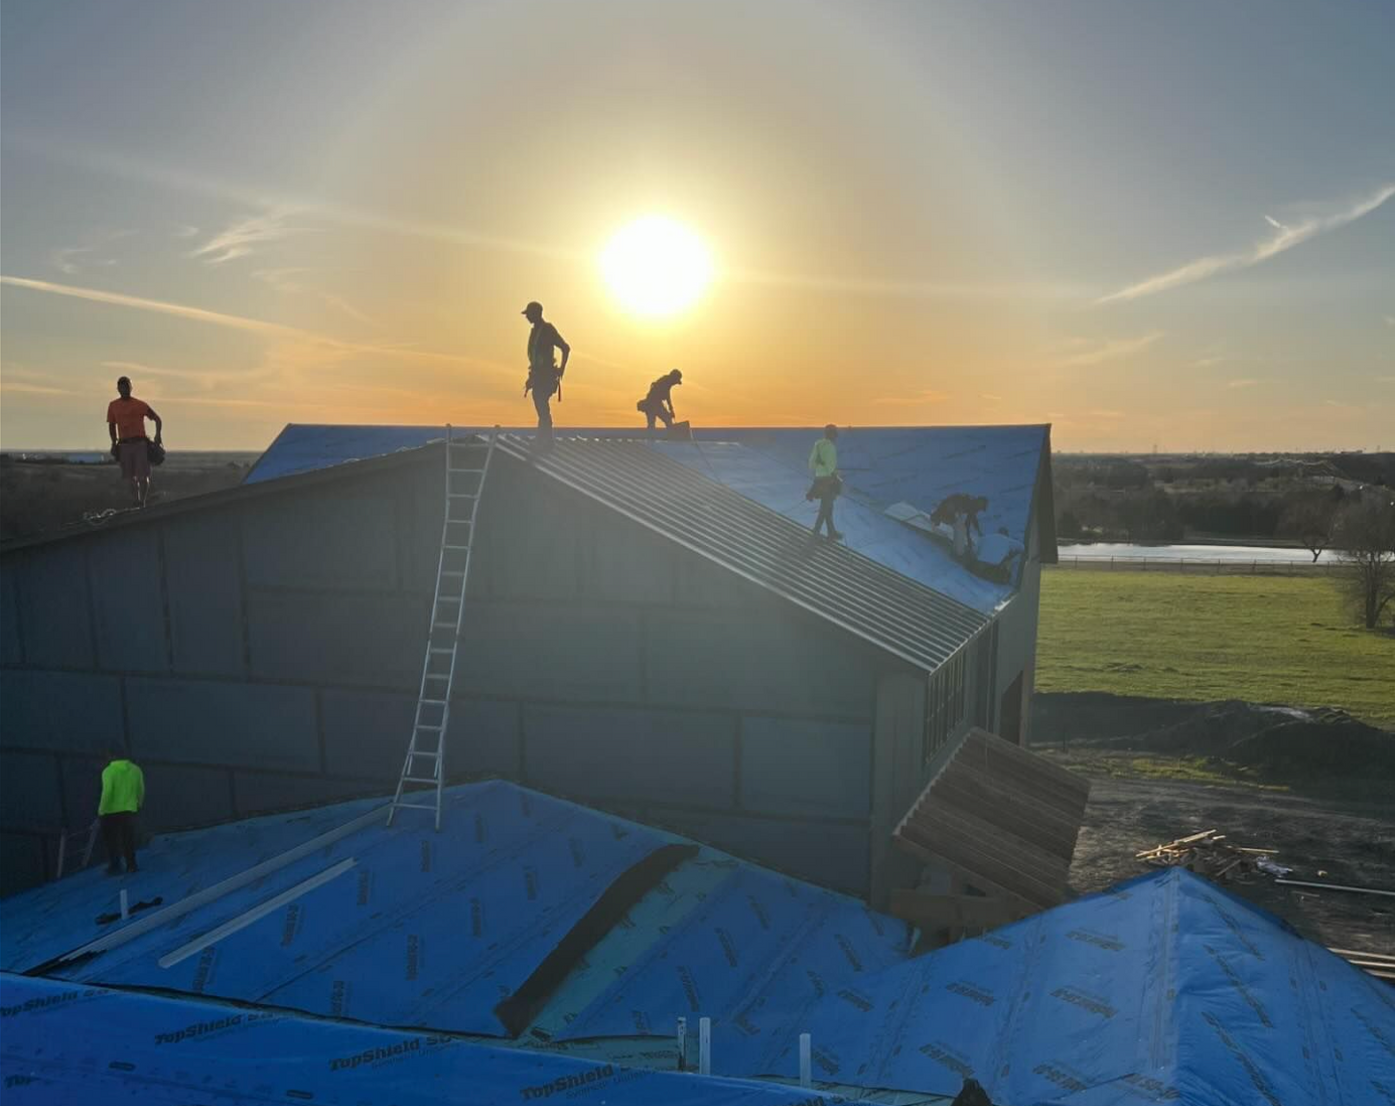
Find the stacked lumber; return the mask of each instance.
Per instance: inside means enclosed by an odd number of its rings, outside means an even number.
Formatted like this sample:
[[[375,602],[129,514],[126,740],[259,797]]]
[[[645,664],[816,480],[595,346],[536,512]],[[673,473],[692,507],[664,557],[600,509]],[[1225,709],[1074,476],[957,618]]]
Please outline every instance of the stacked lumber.
[[[923,887],[892,892],[891,912],[926,931],[948,931],[952,940],[968,932],[981,932],[1059,904],[1065,897],[1067,875],[1089,792],[1089,781],[985,730],[973,729],[942,750],[929,783],[892,834],[897,847],[924,866],[949,878],[949,894],[933,894]]]
[[[1337,948],[1328,950],[1345,959],[1354,966],[1377,978],[1390,982],[1395,984],[1395,954]]]
[[[1264,869],[1259,860],[1273,857],[1275,850],[1241,847],[1230,844],[1225,836],[1214,829],[1208,829],[1138,853],[1136,858],[1157,867],[1183,867],[1217,882],[1244,881]]]

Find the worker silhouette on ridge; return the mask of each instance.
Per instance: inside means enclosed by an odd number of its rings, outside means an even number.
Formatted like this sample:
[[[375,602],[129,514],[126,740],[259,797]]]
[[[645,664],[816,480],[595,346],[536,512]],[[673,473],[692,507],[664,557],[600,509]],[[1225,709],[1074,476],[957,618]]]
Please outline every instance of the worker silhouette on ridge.
[[[525,398],[531,390],[538,417],[537,447],[545,452],[553,446],[553,424],[549,401],[555,392],[561,401],[561,381],[567,365],[570,348],[553,324],[544,320],[542,304],[534,301],[528,303],[522,313],[532,325],[527,346],[529,370],[524,389]],[[556,361],[554,352],[557,348],[561,350],[560,366]]]
[[[671,430],[676,419],[671,393],[673,387],[682,383],[683,378],[681,370],[675,369],[652,382],[645,398],[637,402],[637,410],[646,415],[648,432],[654,432],[656,420],[663,421],[666,430]]]
[[[834,527],[833,512],[833,503],[842,490],[842,482],[837,472],[837,459],[836,440],[839,432],[834,424],[828,424],[824,430],[824,436],[815,443],[809,459],[809,465],[813,480],[806,496],[806,500],[820,499],[820,508],[812,530],[813,537],[817,537],[822,526],[827,525],[828,538],[836,542],[844,536]]]
[[[146,436],[145,419],[151,419],[155,425],[154,447],[161,447],[163,425],[160,416],[148,404],[132,395],[132,386],[129,377],[121,376],[117,382],[119,397],[108,404],[107,419],[113,457],[118,461],[123,479],[130,481],[135,505],[143,508],[148,501],[151,472],[150,441]]]

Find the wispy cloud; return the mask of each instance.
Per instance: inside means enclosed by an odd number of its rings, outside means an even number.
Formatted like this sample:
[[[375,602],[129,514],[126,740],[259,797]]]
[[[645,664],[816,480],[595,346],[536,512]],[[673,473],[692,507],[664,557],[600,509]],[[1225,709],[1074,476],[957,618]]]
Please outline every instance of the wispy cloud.
[[[947,392],[931,389],[925,389],[908,395],[875,397],[870,400],[871,403],[879,405],[911,405],[943,402],[950,397]]]
[[[281,293],[309,295],[335,310],[361,323],[375,326],[375,320],[355,307],[342,297],[307,283],[301,278],[316,273],[313,269],[301,267],[258,269],[252,272],[252,277],[266,284]]]
[[[1195,368],[1208,368],[1225,362],[1232,359],[1224,355],[1215,355],[1199,358],[1192,363]]]
[[[71,396],[77,394],[70,390],[46,385],[34,384],[3,379],[0,383],[0,391],[12,393],[45,396]]]
[[[117,264],[116,258],[107,254],[106,248],[116,241],[132,236],[135,231],[124,229],[100,231],[86,245],[57,248],[50,253],[49,260],[55,269],[67,276],[72,276],[92,267],[111,267]]]
[[[219,265],[253,253],[255,248],[279,241],[311,228],[290,225],[289,220],[297,214],[296,209],[288,206],[277,206],[258,214],[242,218],[216,234],[202,245],[190,252],[189,256],[199,259],[210,265]]]
[[[294,327],[209,310],[171,302],[161,301],[114,292],[79,287],[13,276],[0,276],[0,284],[99,303],[142,310],[275,337],[313,338],[318,336]]]
[[[1079,299],[1093,295],[1094,291],[1073,284],[1044,282],[995,283],[975,282],[937,282],[890,278],[848,278],[839,276],[783,273],[738,269],[723,269],[721,276],[732,283],[806,291],[896,299],[960,301],[969,302],[1025,299],[1049,301]]]
[[[181,304],[95,289],[84,288],[19,277],[0,275],[0,284],[92,302],[135,309],[262,335],[269,338],[289,339],[302,345],[311,344],[339,354],[365,354],[444,365],[473,366],[516,377],[518,369],[486,360],[463,355],[348,341],[296,327]]]
[[[1092,409],[1087,412],[1088,416],[1095,419],[1108,420],[1114,420],[1126,418],[1126,413],[1120,410],[1108,409]]]
[[[1069,344],[1072,348],[1049,359],[1046,363],[1047,368],[1065,368],[1093,365],[1130,356],[1141,352],[1163,338],[1164,332],[1152,332],[1135,338],[1094,340],[1086,339],[1075,339]]]
[[[1374,193],[1334,211],[1309,215],[1287,226],[1269,216],[1264,216],[1276,233],[1243,251],[1201,257],[1172,270],[1148,278],[1098,299],[1099,304],[1137,299],[1201,280],[1218,273],[1251,267],[1289,250],[1316,236],[1342,227],[1374,211],[1395,195],[1395,185],[1385,185]]]
[[[1257,378],[1240,378],[1228,381],[1226,387],[1232,389],[1242,389],[1252,387],[1264,382]]]

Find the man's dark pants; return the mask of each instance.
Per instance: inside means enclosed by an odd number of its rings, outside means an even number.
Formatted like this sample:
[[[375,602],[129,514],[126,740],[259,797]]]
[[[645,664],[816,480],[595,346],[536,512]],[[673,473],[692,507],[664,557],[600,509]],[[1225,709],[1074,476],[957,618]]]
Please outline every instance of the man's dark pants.
[[[135,814],[130,812],[108,814],[100,816],[102,833],[108,858],[108,870],[112,872],[120,872],[119,858],[124,858],[127,871],[136,871],[135,846]]]
[[[556,388],[555,380],[551,381],[543,380],[539,382],[535,376],[531,392],[538,418],[537,443],[544,448],[551,447],[553,440],[553,424],[550,408],[550,399]]]
[[[662,405],[646,406],[642,408],[647,418],[647,430],[652,433],[655,429],[656,419],[662,421],[666,429],[671,430],[673,425],[673,419]]]
[[[819,477],[814,482],[810,490],[811,494],[818,497],[820,506],[813,531],[816,535],[826,523],[830,537],[837,532],[833,521],[834,504],[839,492],[839,482],[833,477]]]

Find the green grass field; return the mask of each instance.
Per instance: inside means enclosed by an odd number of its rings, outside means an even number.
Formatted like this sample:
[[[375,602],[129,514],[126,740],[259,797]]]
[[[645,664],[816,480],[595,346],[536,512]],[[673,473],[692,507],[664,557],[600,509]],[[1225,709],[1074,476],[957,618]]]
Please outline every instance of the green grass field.
[[[1395,728],[1395,635],[1362,630],[1343,601],[1336,581],[1323,577],[1165,575],[1143,572],[1048,569],[1043,576],[1036,685],[1042,691],[1086,691],[1202,701],[1233,699],[1304,707],[1335,706],[1371,722]]]

